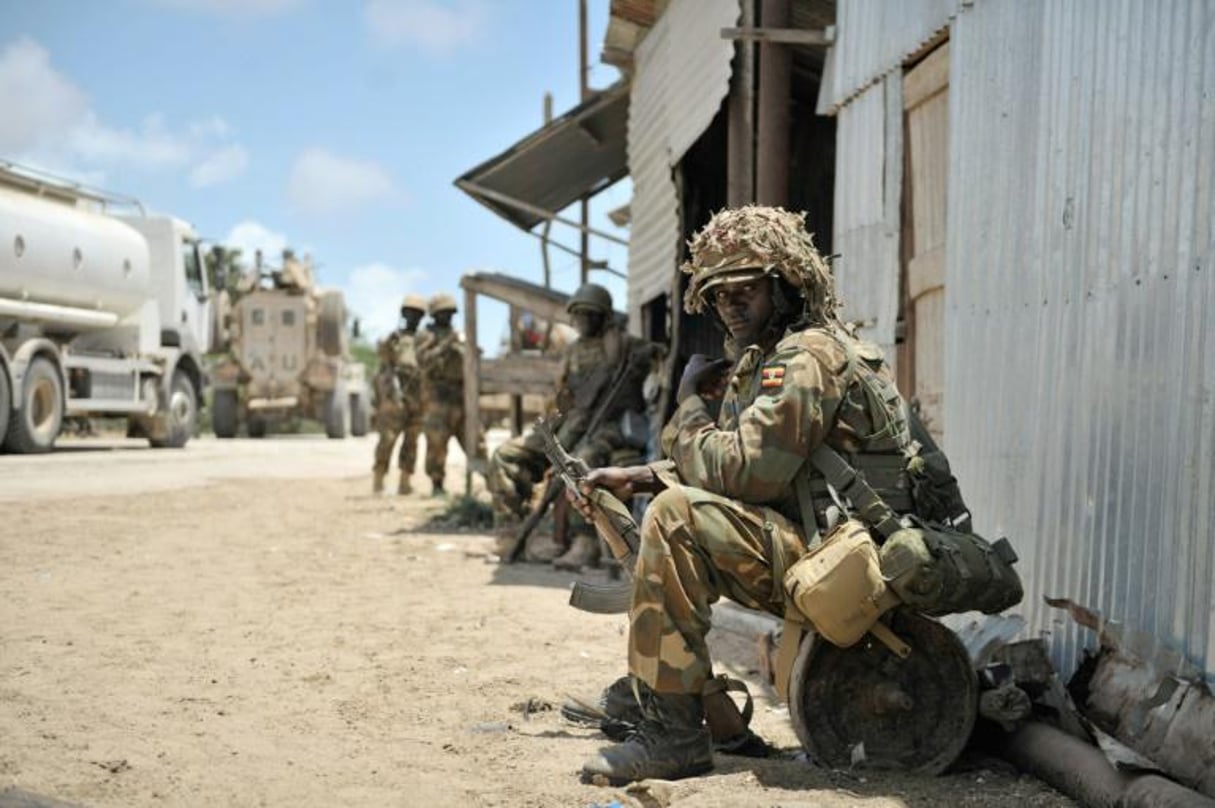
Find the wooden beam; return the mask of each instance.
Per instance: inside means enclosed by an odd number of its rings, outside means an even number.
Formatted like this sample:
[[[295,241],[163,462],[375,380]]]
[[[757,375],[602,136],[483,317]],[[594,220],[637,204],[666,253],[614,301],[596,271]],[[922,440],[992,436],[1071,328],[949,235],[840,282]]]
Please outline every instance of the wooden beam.
[[[465,288],[464,327],[466,338],[464,362],[465,451],[467,456],[466,477],[466,493],[470,492],[471,472],[476,458],[480,428],[479,396],[480,356],[477,340],[477,293],[471,289]]]
[[[566,309],[568,299],[568,295],[539,287],[530,290],[525,286],[492,276],[476,275],[465,275],[461,280],[461,287],[469,294],[481,294],[531,312],[537,316],[551,321],[570,324],[570,316]]]
[[[816,46],[826,47],[834,44],[834,25],[821,30],[776,28],[767,27],[721,28],[721,38],[765,43]]]

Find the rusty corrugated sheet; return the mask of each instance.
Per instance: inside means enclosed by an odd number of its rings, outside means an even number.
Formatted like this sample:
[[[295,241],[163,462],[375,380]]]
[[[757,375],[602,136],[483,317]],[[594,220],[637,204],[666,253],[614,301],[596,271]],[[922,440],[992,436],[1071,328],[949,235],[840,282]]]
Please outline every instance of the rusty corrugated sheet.
[[[1179,652],[1178,667],[1193,666],[1215,684],[1215,540],[1215,264],[1215,5],[1205,0],[1158,3],[1118,0],[1059,3],[983,0],[964,7],[954,23],[951,44],[951,166],[947,271],[946,444],[984,534],[1010,536],[1021,555],[1030,633],[1048,635],[1055,662],[1066,675],[1093,636],[1042,603],[1043,595],[1068,596],[1133,632]]]
[[[678,198],[672,171],[690,147],[712,121],[729,90],[733,43],[720,37],[720,28],[736,25],[739,11],[738,0],[673,0],[635,52],[629,123],[629,166],[633,181],[632,218],[629,252],[629,312],[635,323],[642,304],[669,290],[677,263],[681,233]]]
[[[900,71],[906,59],[920,50],[947,27],[961,0],[840,0],[836,10],[836,39],[830,57],[832,67],[829,73],[830,82],[824,82],[820,94],[819,109],[833,111],[892,71]]]

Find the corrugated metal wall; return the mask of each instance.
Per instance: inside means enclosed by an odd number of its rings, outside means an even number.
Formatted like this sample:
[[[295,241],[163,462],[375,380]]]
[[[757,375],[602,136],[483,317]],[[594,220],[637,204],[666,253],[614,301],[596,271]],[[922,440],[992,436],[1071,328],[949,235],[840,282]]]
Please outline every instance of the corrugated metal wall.
[[[956,17],[951,38],[949,230],[946,289],[946,444],[982,533],[1010,536],[1020,554],[1030,632],[1049,634],[1056,663],[1068,674],[1093,637],[1041,602],[1044,595],[1069,597],[1178,652],[1215,684],[1215,313],[1215,4],[1207,0],[1079,0],[1069,3],[979,0]]]
[[[820,109],[832,111],[891,71],[900,70],[907,56],[917,51],[948,24],[950,19],[958,10],[959,0],[839,0],[836,17],[836,42],[830,57],[829,85],[825,83],[820,95]]]
[[[868,88],[838,113],[833,236],[833,249],[839,256],[833,267],[844,308],[842,314],[846,320],[863,323],[863,335],[888,349],[887,356],[893,356],[896,317],[898,312],[900,207],[902,188],[902,73],[896,73]],[[887,154],[900,155],[897,159],[887,159]]]
[[[719,29],[736,25],[739,15],[739,0],[672,0],[661,18],[637,49],[630,104],[628,150],[630,171],[633,180],[632,221],[629,250],[629,311],[632,328],[637,329],[641,305],[670,290],[679,252],[680,227],[678,194],[671,171],[711,122],[729,91],[733,42],[721,38]]]

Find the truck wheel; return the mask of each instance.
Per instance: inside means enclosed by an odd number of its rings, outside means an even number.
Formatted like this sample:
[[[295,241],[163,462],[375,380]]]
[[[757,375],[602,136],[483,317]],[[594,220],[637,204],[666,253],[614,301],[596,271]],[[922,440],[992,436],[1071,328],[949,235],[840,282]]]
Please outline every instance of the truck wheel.
[[[7,433],[10,416],[12,410],[11,403],[11,387],[8,380],[7,369],[2,365],[0,365],[0,449],[2,446],[4,437]]]
[[[324,425],[327,436],[332,439],[342,439],[346,437],[347,431],[347,396],[335,391],[328,394],[325,401],[324,418]]]
[[[156,448],[183,448],[195,431],[198,408],[196,392],[187,374],[180,368],[173,373],[167,406],[164,416],[167,421],[167,436],[161,439],[150,439],[149,443]]]
[[[249,437],[257,439],[264,438],[267,432],[267,423],[264,418],[256,416],[250,416],[246,424],[247,433]]]
[[[7,449],[15,453],[40,453],[50,451],[60,430],[64,414],[64,403],[62,382],[53,364],[45,358],[39,357],[32,360],[27,367],[19,406],[11,413],[4,443]]]
[[[212,404],[212,425],[213,431],[218,438],[225,439],[235,438],[238,427],[237,399],[236,392],[231,390],[215,390]]]
[[[343,331],[345,320],[345,310],[343,294],[339,291],[334,290],[320,294],[320,302],[318,322],[318,344],[325,355],[332,357],[342,355],[344,346]]]
[[[370,415],[368,402],[365,396],[353,393],[350,397],[351,417],[351,435],[357,437],[365,436],[369,429]]]

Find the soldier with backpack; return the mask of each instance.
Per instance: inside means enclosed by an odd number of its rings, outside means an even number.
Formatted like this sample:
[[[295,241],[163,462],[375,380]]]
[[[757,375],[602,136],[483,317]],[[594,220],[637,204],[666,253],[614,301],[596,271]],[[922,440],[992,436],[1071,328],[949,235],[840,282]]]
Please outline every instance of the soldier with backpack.
[[[616,784],[648,778],[676,779],[706,772],[713,768],[711,737],[705,727],[703,695],[715,680],[706,644],[711,604],[723,596],[745,606],[785,617],[790,602],[784,573],[831,531],[854,504],[860,512],[861,535],[890,536],[907,526],[904,515],[917,511],[916,489],[932,490],[952,517],[965,511],[947,467],[939,485],[927,486],[911,473],[927,474],[919,445],[912,437],[909,413],[879,348],[857,338],[840,320],[831,271],[804,229],[804,215],[769,207],[749,206],[720,212],[691,240],[691,257],[682,269],[691,276],[684,302],[687,312],[708,311],[726,333],[726,360],[710,361],[697,354],[687,364],[677,391],[678,408],[662,433],[665,461],[637,467],[596,469],[583,486],[600,486],[623,498],[642,491],[656,494],[643,519],[629,615],[628,666],[641,717],[628,740],[601,753],[582,767],[583,780]],[[837,457],[851,478],[823,459]],[[721,399],[715,420],[707,401]]]

